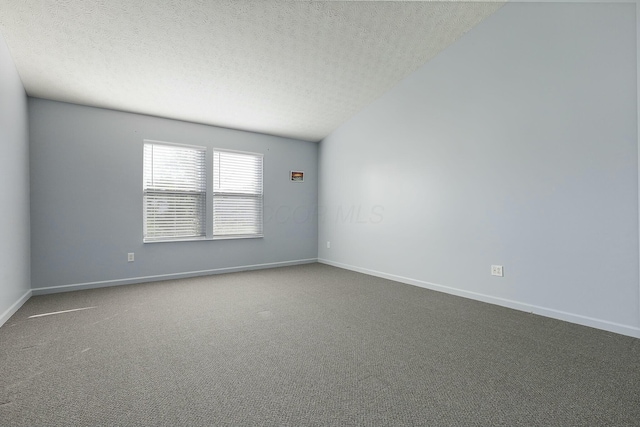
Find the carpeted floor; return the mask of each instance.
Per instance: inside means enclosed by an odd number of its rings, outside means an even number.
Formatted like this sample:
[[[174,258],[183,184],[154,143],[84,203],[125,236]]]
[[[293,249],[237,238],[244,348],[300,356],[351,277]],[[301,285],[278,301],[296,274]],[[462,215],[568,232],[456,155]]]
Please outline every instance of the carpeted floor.
[[[640,340],[524,313],[318,264],[32,297],[0,330],[0,426],[150,425],[279,426],[336,425],[400,426],[405,425],[450,426],[625,426],[640,425]],[[29,319],[31,315],[86,307],[91,309]]]

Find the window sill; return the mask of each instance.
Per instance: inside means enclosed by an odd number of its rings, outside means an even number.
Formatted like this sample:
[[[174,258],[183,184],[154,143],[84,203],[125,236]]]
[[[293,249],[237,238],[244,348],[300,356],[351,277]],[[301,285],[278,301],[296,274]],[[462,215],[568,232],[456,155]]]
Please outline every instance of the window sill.
[[[169,239],[148,240],[146,241],[143,240],[143,244],[163,243],[186,242],[212,241],[221,240],[249,239],[256,239],[263,238],[265,235],[237,235],[235,236],[219,236],[209,237],[191,238]]]

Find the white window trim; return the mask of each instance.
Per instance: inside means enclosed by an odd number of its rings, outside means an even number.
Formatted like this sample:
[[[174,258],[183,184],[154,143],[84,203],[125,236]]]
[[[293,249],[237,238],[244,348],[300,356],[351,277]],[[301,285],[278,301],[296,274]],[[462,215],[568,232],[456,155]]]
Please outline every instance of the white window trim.
[[[144,139],[143,142],[143,148],[145,143],[158,144],[162,144],[166,145],[173,146],[203,150],[206,152],[209,149],[205,146],[189,144],[179,143],[157,140]]]
[[[208,178],[207,159],[208,147],[202,146],[147,139],[144,139],[142,144],[143,156],[143,196],[142,200],[143,218],[143,243],[169,242],[186,241],[195,241],[206,240],[207,236],[207,204],[210,199],[207,182]],[[204,152],[205,191],[201,192],[204,196],[204,212],[203,212],[205,227],[205,236],[186,236],[170,237],[166,236],[154,238],[145,237],[144,232],[147,220],[145,213],[145,199],[147,192],[144,188],[144,169],[145,163],[144,156],[144,152],[146,144],[157,145],[162,145],[172,147],[187,148]]]
[[[261,213],[260,224],[261,233],[251,234],[213,234],[213,226],[212,229],[212,239],[215,240],[238,239],[249,238],[264,238],[264,154],[255,152],[235,150],[215,147],[211,150],[213,156],[215,152],[230,153],[242,154],[254,156],[261,158],[261,191],[258,197],[254,197],[260,200],[260,209]],[[212,185],[211,200],[210,205],[212,209],[211,215],[210,216],[213,222],[214,212],[215,195],[219,195],[213,189],[213,175],[210,184]],[[211,162],[212,169],[212,173],[215,173],[215,168],[213,158]],[[241,193],[237,193],[235,195],[240,196],[251,197],[249,195]],[[233,195],[235,193],[228,192],[226,194]],[[225,195],[224,191],[220,193]]]
[[[148,139],[143,139],[142,150],[144,154],[144,143],[160,144],[205,150],[206,188],[205,206],[206,228],[206,236],[171,238],[162,238],[145,240],[144,233],[142,237],[143,244],[169,243],[184,242],[197,242],[221,240],[254,239],[264,238],[264,154],[260,153],[222,148],[215,147],[211,148],[205,146]],[[259,156],[263,158],[262,189],[262,234],[246,235],[213,235],[213,151],[217,151],[246,154]],[[144,190],[143,193],[142,203],[143,215],[143,222],[147,220],[144,217]],[[144,156],[143,154],[142,170],[144,171]]]

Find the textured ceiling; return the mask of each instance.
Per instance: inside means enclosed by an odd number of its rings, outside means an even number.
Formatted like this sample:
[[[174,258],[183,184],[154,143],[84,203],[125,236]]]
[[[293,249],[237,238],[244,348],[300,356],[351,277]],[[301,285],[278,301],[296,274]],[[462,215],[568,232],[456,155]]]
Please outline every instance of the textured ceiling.
[[[0,33],[4,36],[27,92],[31,96],[309,140],[318,141],[504,4],[493,2],[317,2],[176,0],[0,0]]]

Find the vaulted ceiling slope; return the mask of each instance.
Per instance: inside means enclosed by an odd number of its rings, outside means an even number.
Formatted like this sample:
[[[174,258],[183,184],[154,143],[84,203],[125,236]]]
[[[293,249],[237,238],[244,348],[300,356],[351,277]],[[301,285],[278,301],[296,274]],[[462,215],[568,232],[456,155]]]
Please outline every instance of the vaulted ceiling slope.
[[[0,33],[4,36],[27,92],[30,96],[308,140],[317,142],[500,7],[502,2],[337,2],[169,0],[0,0]]]

